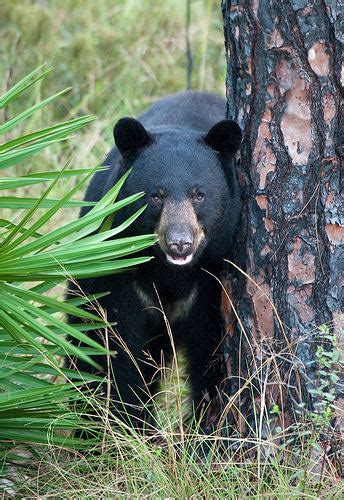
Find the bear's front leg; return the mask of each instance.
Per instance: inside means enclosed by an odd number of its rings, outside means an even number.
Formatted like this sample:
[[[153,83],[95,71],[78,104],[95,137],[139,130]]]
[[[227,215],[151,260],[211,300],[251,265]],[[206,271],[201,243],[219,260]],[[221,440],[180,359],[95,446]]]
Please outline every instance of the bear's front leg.
[[[138,429],[148,431],[149,424],[152,408],[152,397],[156,394],[159,381],[159,372],[158,368],[160,363],[162,344],[162,337],[160,325],[153,321],[150,311],[142,307],[142,305],[131,286],[121,286],[119,294],[116,290],[106,298],[106,308],[109,321],[115,321],[116,325],[110,339],[110,348],[118,353],[111,358],[110,374],[111,388],[110,408],[113,415],[123,421]]]
[[[151,409],[151,399],[156,391],[157,380],[154,380],[155,370],[152,366],[150,356],[145,354],[142,349],[138,348],[134,350],[131,345],[124,348],[116,343],[116,348],[117,353],[111,364],[110,371],[111,369],[110,379],[111,389],[109,405],[111,416],[140,431],[147,431],[148,423],[150,419]]]
[[[110,418],[118,419],[126,424],[142,430],[146,429],[151,411],[150,406],[151,396],[156,393],[159,376],[157,366],[160,362],[161,344],[161,332],[139,300],[132,285],[133,281],[131,275],[123,275],[105,278],[101,281],[92,279],[80,281],[79,285],[70,283],[68,294],[72,297],[81,290],[91,296],[99,292],[107,291],[109,294],[97,300],[93,307],[89,304],[85,307],[93,312],[98,311],[113,326],[92,333],[93,338],[109,348],[111,356],[96,356],[95,360],[102,369],[98,370],[76,357],[65,361],[67,365],[82,372],[92,373],[105,378],[101,390],[104,408],[109,408]],[[80,322],[79,318],[69,317],[70,324]],[[95,391],[98,387],[98,383],[86,384]],[[69,338],[69,342],[80,345],[78,340],[74,338]],[[101,411],[97,410],[95,418],[102,419]]]
[[[184,326],[184,333],[192,392],[192,397],[195,416],[197,421],[201,421],[201,426],[204,427],[204,417],[210,402],[214,400],[219,394],[224,377],[222,367],[221,344],[223,337],[222,317],[218,308],[211,304],[205,304],[200,301],[192,315],[193,321]]]

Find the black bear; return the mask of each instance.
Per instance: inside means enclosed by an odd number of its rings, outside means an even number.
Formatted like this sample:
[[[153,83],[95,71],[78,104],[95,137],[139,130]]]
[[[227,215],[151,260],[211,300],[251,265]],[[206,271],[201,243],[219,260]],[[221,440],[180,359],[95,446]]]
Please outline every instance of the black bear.
[[[175,344],[185,348],[192,391],[192,397],[196,418],[200,417],[203,405],[216,394],[223,378],[219,353],[223,333],[220,308],[221,286],[207,271],[218,276],[221,271],[223,260],[229,253],[240,210],[240,192],[232,160],[240,145],[242,136],[239,126],[233,121],[224,119],[226,103],[222,97],[209,93],[188,91],[167,97],[157,102],[137,120],[132,118],[121,118],[114,127],[115,146],[104,161],[111,169],[96,173],[87,189],[86,200],[98,201],[115,183],[128,168],[132,170],[120,193],[121,198],[142,191],[146,194],[135,206],[131,205],[121,211],[115,222],[116,226],[144,203],[149,206],[124,235],[158,233],[158,243],[147,251],[154,259],[133,271],[105,277],[81,280],[79,285],[87,295],[107,290],[111,293],[99,300],[109,322],[116,322],[116,330],[122,342],[110,335],[110,348],[118,352],[111,360],[111,409],[117,416],[130,415],[131,423],[137,424],[147,418],[142,409],[147,402],[148,396],[143,379],[150,384],[150,393],[155,395],[157,381],[155,364],[160,364],[163,351],[165,361],[171,354],[171,343],[161,309],[163,309],[169,322]],[[92,369],[77,359],[76,366],[85,372]],[[105,357],[97,360],[108,374],[108,363]]]

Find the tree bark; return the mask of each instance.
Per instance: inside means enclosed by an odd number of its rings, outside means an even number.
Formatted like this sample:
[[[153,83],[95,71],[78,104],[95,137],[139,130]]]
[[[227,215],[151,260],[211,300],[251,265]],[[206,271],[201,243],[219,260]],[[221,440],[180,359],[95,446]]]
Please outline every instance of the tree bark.
[[[340,50],[339,3],[329,0],[239,0],[224,0],[222,4],[227,60],[227,89],[228,117],[237,120],[245,132],[237,172],[243,188],[243,211],[233,261],[242,271],[229,264],[223,303],[223,311],[227,328],[225,351],[228,378],[226,413],[231,415],[232,424],[243,433],[258,427],[263,435],[265,422],[269,422],[269,432],[280,432],[306,412],[323,412],[328,405],[333,405],[332,396],[337,380],[333,375],[337,359],[330,335],[339,333],[343,320],[343,273],[344,211],[340,204],[342,173],[340,166],[340,97]],[[237,315],[239,319],[233,329],[233,318]],[[324,356],[330,361],[326,364],[321,360]],[[227,304],[233,300],[234,309]],[[328,328],[317,329],[326,323]]]

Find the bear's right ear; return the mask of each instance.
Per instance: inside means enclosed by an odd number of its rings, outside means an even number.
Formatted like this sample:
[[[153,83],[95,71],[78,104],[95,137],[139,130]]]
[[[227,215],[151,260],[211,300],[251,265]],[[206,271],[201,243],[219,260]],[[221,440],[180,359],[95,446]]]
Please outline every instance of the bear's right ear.
[[[126,117],[119,120],[116,124],[113,132],[116,145],[118,149],[123,157],[129,157],[135,155],[139,149],[147,145],[152,142],[152,138],[140,122],[133,118]]]
[[[214,125],[203,139],[205,143],[217,152],[224,154],[228,154],[232,156],[237,152],[240,146],[242,138],[242,134],[241,130],[239,126],[235,121],[231,120],[222,120]]]

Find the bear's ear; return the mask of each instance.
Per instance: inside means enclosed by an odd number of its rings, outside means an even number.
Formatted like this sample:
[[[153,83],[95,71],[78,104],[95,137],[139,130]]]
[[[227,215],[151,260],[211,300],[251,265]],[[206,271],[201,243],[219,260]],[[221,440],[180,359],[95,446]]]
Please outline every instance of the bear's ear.
[[[236,153],[240,146],[242,138],[242,133],[240,128],[238,124],[231,120],[222,120],[214,125],[207,134],[204,138],[205,143],[217,152],[224,154],[228,154],[232,156]]]
[[[113,132],[116,145],[122,156],[126,157],[135,155],[139,149],[147,145],[152,142],[152,138],[140,122],[133,118],[126,117],[119,120],[116,124]]]

